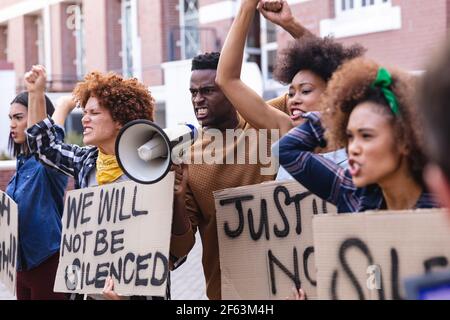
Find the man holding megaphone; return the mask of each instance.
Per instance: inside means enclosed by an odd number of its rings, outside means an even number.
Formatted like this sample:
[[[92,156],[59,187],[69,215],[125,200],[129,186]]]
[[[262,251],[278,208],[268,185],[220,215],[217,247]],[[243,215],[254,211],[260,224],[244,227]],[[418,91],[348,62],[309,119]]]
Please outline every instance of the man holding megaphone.
[[[53,120],[47,116],[45,105],[45,95],[46,75],[45,68],[41,66],[35,66],[25,76],[25,82],[29,95],[28,129],[27,135],[30,152],[36,154],[44,164],[55,168],[70,176],[74,177],[76,189],[85,188],[129,180],[118,164],[116,156],[116,141],[121,129],[132,121],[136,120],[152,122],[154,118],[154,111],[155,103],[146,86],[135,79],[125,79],[113,73],[103,74],[96,72],[88,74],[82,82],[78,83],[73,92],[73,96],[83,110],[82,124],[84,129],[83,136],[83,143],[89,147],[80,147],[76,145],[66,144],[56,139],[56,126]],[[167,286],[166,298],[170,296],[170,286]],[[178,192],[180,188],[176,185],[174,190]],[[112,294],[111,299],[118,296]],[[183,181],[177,178],[179,184]],[[67,114],[72,110],[66,109]],[[175,265],[177,261],[170,261]]]

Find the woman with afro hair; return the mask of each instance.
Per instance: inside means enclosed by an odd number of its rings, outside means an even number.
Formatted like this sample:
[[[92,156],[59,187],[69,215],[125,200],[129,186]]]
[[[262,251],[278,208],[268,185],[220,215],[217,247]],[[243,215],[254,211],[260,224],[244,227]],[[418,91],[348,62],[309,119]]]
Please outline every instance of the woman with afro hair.
[[[253,0],[244,0],[230,30],[222,51],[219,63],[216,82],[243,118],[258,129],[278,129],[281,136],[304,121],[302,115],[308,112],[319,110],[319,102],[330,78],[343,62],[361,56],[365,51],[359,44],[346,48],[341,44],[329,37],[321,38],[315,36],[301,26],[293,17],[286,1],[282,1],[282,10],[276,13],[270,11],[263,1]],[[253,18],[257,8],[262,14],[273,22],[279,24],[297,38],[278,56],[274,75],[277,80],[284,84],[289,85],[289,90],[286,100],[288,114],[270,106],[255,92],[243,83],[240,77],[246,38]],[[332,158],[338,157],[337,162],[342,162],[342,158],[339,154],[331,153]],[[290,20],[295,21],[296,28],[291,27]],[[277,143],[272,152],[277,153]],[[278,179],[280,179],[282,168],[280,168]]]
[[[413,76],[398,70],[384,68],[369,60],[358,58],[344,64],[341,69],[335,72],[327,87],[323,100],[323,127],[320,112],[310,112],[302,115],[306,122],[291,131],[280,140],[280,163],[294,178],[312,192],[337,206],[339,213],[361,212],[368,210],[401,210],[438,207],[424,186],[422,175],[426,159],[423,152],[422,139],[422,126],[415,111],[414,93],[416,81]],[[334,147],[345,147],[348,153],[349,169],[344,169],[332,162],[313,153],[315,147],[327,145],[324,127],[326,128],[328,144]]]

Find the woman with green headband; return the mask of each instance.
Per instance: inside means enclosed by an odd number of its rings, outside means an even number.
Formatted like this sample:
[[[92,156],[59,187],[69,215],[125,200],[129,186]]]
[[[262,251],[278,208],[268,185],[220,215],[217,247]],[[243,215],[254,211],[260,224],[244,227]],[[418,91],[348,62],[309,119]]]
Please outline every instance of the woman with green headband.
[[[415,82],[413,76],[400,71],[383,68],[372,61],[361,58],[357,58],[345,64],[333,76],[327,87],[323,100],[323,127],[321,120],[321,114],[317,112],[308,113],[303,116],[307,122],[289,132],[280,142],[280,164],[298,181],[312,192],[337,206],[339,213],[359,212],[369,210],[400,210],[437,207],[430,194],[426,191],[422,177],[422,172],[426,161],[421,143],[422,127],[415,112],[414,99]],[[313,153],[315,147],[328,145],[334,147],[346,147],[349,159],[349,169],[345,170],[334,163]]]

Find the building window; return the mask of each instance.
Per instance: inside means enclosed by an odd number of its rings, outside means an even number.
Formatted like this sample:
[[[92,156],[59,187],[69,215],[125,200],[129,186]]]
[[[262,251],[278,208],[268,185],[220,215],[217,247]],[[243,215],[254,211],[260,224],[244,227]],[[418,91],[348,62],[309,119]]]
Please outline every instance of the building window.
[[[275,25],[266,19],[262,19],[261,28],[261,59],[262,61],[261,66],[265,88],[265,89],[272,88],[278,84],[273,78],[273,73],[276,61],[277,55],[278,46],[277,39],[277,30]]]
[[[199,0],[180,0],[180,15],[181,37],[181,59],[191,59],[201,52],[200,44],[199,21]]]
[[[197,20],[198,22],[199,12],[199,5],[198,0],[182,0],[183,6],[183,13],[185,18],[185,22],[189,22],[191,20]]]
[[[7,47],[8,39],[8,29],[7,25],[0,25],[0,60],[8,61],[6,60],[8,60],[7,55],[8,57],[8,45]]]
[[[79,5],[72,5],[67,8],[67,14],[73,17],[73,24],[68,25],[68,27],[74,29],[73,34],[75,38],[76,48],[76,57],[74,62],[76,66],[77,74],[77,79],[82,79],[86,72],[86,62],[85,39],[85,27],[83,11],[83,7],[80,3]]]
[[[42,65],[46,65],[45,54],[45,40],[44,25],[43,21],[42,16],[38,15],[40,16],[36,16],[35,20],[37,29],[37,39],[36,43],[38,56],[38,64]]]
[[[377,6],[389,5],[391,4],[391,0],[337,0],[336,2],[335,0],[336,17],[343,13],[353,12],[370,8]]]
[[[139,34],[138,21],[138,0],[121,0],[122,7],[122,11],[120,20],[122,32],[122,48],[121,52],[123,75],[126,77],[134,77],[142,80],[141,42]]]
[[[320,23],[320,28],[321,36],[333,35],[337,38],[347,37],[400,29],[402,24],[401,13],[401,8],[398,6],[393,6],[391,0],[335,0],[335,18],[322,20]]]
[[[342,11],[351,10],[354,8],[354,0],[341,0],[341,9]]]
[[[127,77],[132,77],[133,75],[133,29],[132,22],[133,18],[132,5],[131,0],[124,0],[122,10],[122,22],[123,44],[123,48],[122,52],[123,56],[123,75]]]
[[[262,64],[261,55],[262,54],[261,47],[261,27],[260,17],[257,13],[254,18],[248,34],[245,51],[247,55],[246,61],[256,63],[261,69]]]
[[[261,19],[261,40],[262,62],[261,71],[262,71],[264,90],[264,98],[267,100],[274,98],[286,92],[286,86],[275,80],[273,75],[278,54],[278,49],[279,49],[277,33],[279,28],[275,25],[266,19]]]

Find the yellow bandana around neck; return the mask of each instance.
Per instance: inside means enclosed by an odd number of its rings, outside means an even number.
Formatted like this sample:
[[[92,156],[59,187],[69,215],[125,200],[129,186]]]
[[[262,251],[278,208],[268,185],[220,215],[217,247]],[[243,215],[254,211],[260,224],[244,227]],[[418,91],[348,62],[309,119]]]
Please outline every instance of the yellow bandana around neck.
[[[99,149],[99,155],[97,159],[96,166],[97,171],[96,174],[97,181],[99,185],[102,185],[114,182],[123,175],[123,172],[119,166],[115,155],[109,155],[103,154]]]

